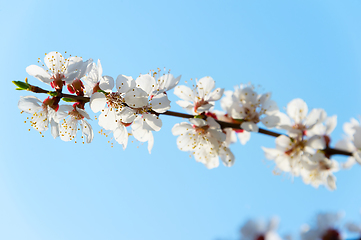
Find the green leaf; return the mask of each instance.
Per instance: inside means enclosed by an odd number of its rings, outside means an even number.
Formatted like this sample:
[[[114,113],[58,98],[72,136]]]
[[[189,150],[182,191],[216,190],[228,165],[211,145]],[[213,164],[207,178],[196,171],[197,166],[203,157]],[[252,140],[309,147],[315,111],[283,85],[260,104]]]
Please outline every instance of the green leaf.
[[[20,81],[12,81],[16,86],[22,90],[27,90],[31,87],[30,86],[28,83]],[[18,88],[17,90],[19,90]]]
[[[71,98],[67,98],[63,97],[62,100],[66,102],[76,102],[78,101]]]
[[[54,97],[58,95],[58,93],[54,91],[50,91],[52,92],[48,92],[49,95]]]
[[[25,90],[27,89],[19,88],[14,89],[17,90]]]
[[[194,117],[194,118],[198,118],[203,119],[203,116],[201,115],[197,115],[195,116]]]

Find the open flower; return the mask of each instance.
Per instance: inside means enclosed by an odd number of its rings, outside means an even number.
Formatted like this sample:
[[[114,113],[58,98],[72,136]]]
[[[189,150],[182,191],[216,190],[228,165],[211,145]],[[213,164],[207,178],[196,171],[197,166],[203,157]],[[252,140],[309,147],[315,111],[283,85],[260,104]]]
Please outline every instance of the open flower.
[[[32,115],[30,120],[31,126],[35,129],[40,132],[45,131],[48,129],[50,122],[52,135],[55,139],[59,135],[58,130],[58,125],[56,117],[56,112],[58,105],[54,110],[54,105],[51,104],[51,100],[48,98],[43,102],[36,97],[32,96],[26,96],[24,97],[20,97],[18,104],[19,109],[23,111]]]
[[[234,162],[234,156],[225,143],[226,138],[226,134],[222,131],[218,123],[213,119],[213,118],[209,117],[205,120],[199,118],[189,119],[191,124],[185,122],[177,124],[172,128],[173,135],[180,135],[177,139],[177,145],[180,150],[184,151],[188,151],[192,153],[197,161],[202,163],[209,169],[213,168],[218,167],[219,163],[219,157],[221,157],[222,162],[227,166],[232,166]]]
[[[31,65],[26,68],[27,73],[45,83],[50,84],[54,88],[58,90],[62,88],[65,83],[70,83],[76,78],[80,78],[86,74],[87,67],[90,62],[92,62],[92,58],[85,62],[84,63],[81,57],[70,57],[65,59],[61,53],[57,52],[49,52],[44,58],[44,63],[47,69],[41,67],[36,65]]]
[[[215,86],[215,81],[211,77],[207,76],[202,78],[197,82],[196,86],[192,89],[183,85],[175,87],[174,94],[183,100],[177,101],[177,104],[184,108],[189,112],[195,114],[199,114],[203,112],[207,111],[214,106],[214,102],[218,100],[222,97],[224,89],[218,88],[214,90]]]
[[[262,221],[248,220],[242,227],[240,230],[241,236],[241,240],[281,240],[281,238],[276,231],[278,227],[279,221],[278,217],[273,217],[269,222],[267,225],[264,221]]]
[[[245,85],[241,85],[240,88],[236,88],[234,92],[230,91],[226,92],[224,97],[221,100],[221,104],[222,108],[226,111],[228,116],[235,120],[238,120],[244,130],[251,132],[258,132],[259,128],[257,124],[261,121],[266,127],[271,128],[278,126],[280,123],[279,110],[277,105],[275,101],[271,100],[271,93],[257,94],[254,90],[253,86]]]
[[[301,234],[301,240],[341,240],[342,236],[340,232],[337,227],[338,222],[343,218],[343,214],[341,213],[322,213],[317,215],[317,225],[312,228],[311,229],[308,225],[304,225]]]
[[[88,115],[84,109],[78,108],[75,103],[74,106],[66,105],[61,105],[58,112],[57,117],[59,124],[59,134],[60,138],[64,141],[70,141],[76,138],[77,130],[81,130],[82,134],[81,138],[85,138],[84,142],[89,143],[93,140],[93,131],[91,125],[84,119],[90,119],[89,115]],[[80,128],[77,127],[80,125]]]

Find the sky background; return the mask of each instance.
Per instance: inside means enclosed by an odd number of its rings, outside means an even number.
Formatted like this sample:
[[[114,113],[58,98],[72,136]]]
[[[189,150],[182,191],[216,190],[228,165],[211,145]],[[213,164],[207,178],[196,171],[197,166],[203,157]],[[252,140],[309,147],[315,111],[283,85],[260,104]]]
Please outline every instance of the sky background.
[[[311,223],[318,212],[345,210],[347,220],[361,221],[360,166],[336,173],[338,190],[331,192],[323,187],[317,189],[285,174],[278,176],[273,175],[274,163],[266,160],[260,146],[274,147],[274,138],[253,133],[248,145],[234,144],[231,148],[236,157],[236,164],[231,169],[223,166],[210,170],[176,148],[176,136],[171,135],[171,128],[182,119],[163,116],[163,129],[154,134],[155,144],[150,155],[146,145],[133,141],[124,152],[120,145],[111,148],[107,138],[96,133],[100,130],[92,113],[95,137],[91,145],[54,140],[48,130],[43,138],[25,122],[27,116],[17,108],[18,97],[35,94],[17,91],[11,81],[28,77],[25,68],[43,58],[45,53],[54,51],[101,60],[104,74],[116,78],[120,73],[135,77],[152,69],[167,67],[176,76],[182,74],[181,84],[190,79],[211,76],[216,82],[216,86],[231,90],[237,85],[250,82],[259,87],[261,92],[272,92],[272,97],[282,109],[294,98],[303,98],[311,108],[324,108],[330,116],[338,114],[338,125],[332,135],[333,144],[343,136],[342,123],[360,115],[361,94],[361,1],[304,0],[238,1],[66,1],[14,1],[1,1],[0,10],[0,69],[3,86],[0,100],[3,104],[0,123],[0,239],[55,240],[97,239],[156,240],[169,239],[176,240],[193,239],[197,240],[238,239],[240,226],[249,218],[269,218],[276,215],[281,218],[280,233],[297,235],[302,224]],[[178,97],[169,93],[173,111],[185,112],[174,103]],[[29,76],[30,83],[46,88],[48,86]],[[337,157],[338,162],[346,161],[346,157]],[[35,95],[44,100],[46,95]]]

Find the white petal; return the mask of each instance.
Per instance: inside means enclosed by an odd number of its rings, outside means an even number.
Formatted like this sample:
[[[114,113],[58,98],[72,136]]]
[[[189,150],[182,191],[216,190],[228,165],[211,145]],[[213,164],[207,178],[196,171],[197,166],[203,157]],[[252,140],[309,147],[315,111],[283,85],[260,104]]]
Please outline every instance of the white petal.
[[[143,75],[142,75],[136,79],[136,87],[143,89],[148,95],[152,92],[154,87],[155,87],[155,80],[151,75],[147,74]]]
[[[149,132],[148,141],[148,150],[150,155],[151,153],[151,151],[153,147],[154,143],[154,138],[152,132]]]
[[[233,166],[235,159],[235,158],[233,154],[230,150],[230,149],[225,147],[223,148],[222,149],[222,150],[219,155],[222,161],[225,166],[229,167]]]
[[[124,97],[125,101],[128,105],[129,106],[135,108],[140,108],[148,105],[148,95],[143,89],[139,88],[133,88],[133,89],[127,92]]]
[[[183,100],[191,102],[194,102],[195,98],[194,93],[189,87],[182,85],[175,87],[174,92],[174,94]]]
[[[59,127],[58,123],[55,122],[54,119],[51,119],[50,123],[51,125],[51,133],[54,139],[58,137],[59,135]]]
[[[87,119],[90,119],[90,117],[86,111],[77,107],[76,108],[76,109],[78,112],[79,113],[84,117]]]
[[[245,131],[237,133],[237,135],[239,139],[241,144],[244,145],[250,140],[251,134],[250,132],[243,130]]]
[[[99,86],[101,90],[102,88],[102,90],[107,92],[111,92],[114,86],[114,79],[112,77],[108,76],[104,76],[100,79],[100,83]]]
[[[223,96],[224,90],[223,88],[218,88],[216,89],[208,95],[209,96],[204,99],[206,101],[217,101]]]
[[[356,161],[360,164],[361,164],[361,152],[359,151],[357,151],[353,153],[353,157],[354,156]]]
[[[263,152],[264,150],[265,156],[266,158],[270,160],[273,160],[280,155],[281,152],[279,150],[271,148],[268,148],[262,147]]]
[[[324,117],[326,113],[325,112],[323,109],[312,109],[308,116],[307,116],[305,121],[304,124],[310,128],[311,127],[316,124],[324,121],[323,115]]]
[[[255,123],[251,122],[244,122],[241,124],[241,128],[247,131],[252,132],[258,132],[259,130],[258,126]]]
[[[128,139],[128,133],[126,129],[123,124],[118,124],[118,127],[114,130],[113,135],[115,139],[118,143],[123,145],[123,149],[125,149],[127,147]]]
[[[269,98],[269,100],[265,102],[262,106],[262,110],[267,114],[272,115],[274,115],[279,112],[279,109],[276,102],[274,100],[270,100]]]
[[[91,109],[94,113],[101,111],[103,109],[104,109],[106,102],[106,98],[104,94],[100,92],[95,92],[97,93],[92,94],[89,105]]]
[[[52,51],[54,52],[49,52],[44,58],[44,62],[47,67],[54,73],[57,73],[58,71],[63,72],[61,67],[67,64],[61,54],[58,52]]]
[[[194,108],[194,104],[190,102],[182,100],[179,100],[176,102],[180,107],[188,109],[192,109]]]
[[[130,123],[134,121],[134,120],[137,116],[136,112],[132,109],[128,107],[123,107],[121,111],[117,114],[119,114],[119,118],[121,122],[126,123]]]
[[[31,65],[26,68],[26,72],[30,75],[40,80],[45,83],[49,84],[54,80],[50,79],[51,76],[47,71],[40,67],[36,65]]]
[[[41,100],[34,96],[26,96],[24,97],[20,97],[18,104],[18,108],[24,112],[32,114],[40,110],[41,108],[42,101]]]
[[[162,122],[160,118],[157,116],[153,114],[144,113],[146,114],[142,114],[143,118],[146,123],[146,124],[151,128],[147,130],[155,131],[159,131],[160,130],[162,126]]]
[[[86,144],[87,143],[91,143],[93,139],[93,131],[91,126],[86,120],[82,120],[82,132],[85,137]]]
[[[300,123],[306,116],[308,112],[308,108],[307,105],[303,100],[298,98],[291,101],[287,106],[287,113],[296,123]]]
[[[100,126],[106,130],[113,130],[117,128],[118,127],[117,120],[117,114],[116,116],[114,109],[113,111],[109,111],[108,107],[105,111],[100,114],[98,118],[99,122],[98,121],[99,126]]]
[[[336,190],[336,180],[335,176],[330,174],[331,175],[328,175],[326,182],[326,187],[327,185],[328,189],[332,190]]]
[[[274,115],[270,115],[268,116],[267,116],[261,119],[261,122],[268,128],[272,128],[277,126],[280,122],[280,118],[278,116]]]
[[[212,77],[207,76],[202,78],[198,81],[197,85],[199,96],[200,97],[205,99],[206,100],[205,96],[209,95],[214,87],[215,87],[215,82]]]
[[[183,122],[182,123],[178,123],[173,126],[172,130],[172,134],[176,136],[177,135],[184,134],[194,128],[192,128],[192,127],[189,123]]]
[[[163,113],[170,109],[171,108],[169,98],[168,100],[167,94],[163,93],[161,93],[156,95],[155,95],[150,102],[152,109],[153,110],[158,113]]]
[[[179,82],[181,78],[181,75],[176,78],[171,74],[166,74],[162,76],[158,79],[164,82],[164,84],[162,84],[164,91],[168,91],[174,88]]]
[[[129,91],[130,90],[135,87],[135,81],[131,76],[119,75],[118,76],[116,80],[116,88],[119,93],[125,93]]]
[[[356,128],[353,137],[354,141],[353,139],[354,144],[357,149],[361,149],[361,128]]]
[[[316,135],[312,137],[307,141],[306,147],[307,146],[308,146],[314,149],[324,149],[326,147],[326,143],[324,138],[325,137]]]
[[[337,117],[335,114],[334,116],[327,118],[325,122],[326,128],[326,134],[329,135],[330,135],[335,128],[337,124]]]

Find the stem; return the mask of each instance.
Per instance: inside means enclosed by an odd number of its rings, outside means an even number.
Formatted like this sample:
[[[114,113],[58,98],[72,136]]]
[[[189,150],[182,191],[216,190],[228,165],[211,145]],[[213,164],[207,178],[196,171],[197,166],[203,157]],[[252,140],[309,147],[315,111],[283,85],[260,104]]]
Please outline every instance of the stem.
[[[327,156],[337,155],[352,156],[354,155],[350,152],[346,151],[327,147],[323,150]],[[81,101],[85,103],[90,101],[90,97],[79,96],[68,94],[64,94],[58,91],[56,97],[62,98],[63,97],[73,99],[77,101]],[[167,111],[163,113],[157,113],[152,111],[152,113],[156,114],[157,115],[164,115],[190,119],[188,118],[193,118],[196,116],[189,114],[182,113],[171,111]],[[241,124],[235,123],[225,122],[217,120],[215,121],[220,125],[222,129],[227,128],[238,129],[242,129],[240,125]],[[274,137],[278,137],[282,135],[288,136],[286,134],[282,134],[264,129],[260,128],[259,129],[258,133]],[[45,90],[39,87],[30,85],[29,91],[31,91],[35,93],[44,93],[49,94],[50,91]]]

